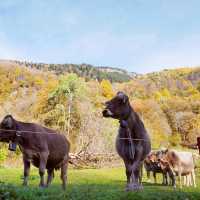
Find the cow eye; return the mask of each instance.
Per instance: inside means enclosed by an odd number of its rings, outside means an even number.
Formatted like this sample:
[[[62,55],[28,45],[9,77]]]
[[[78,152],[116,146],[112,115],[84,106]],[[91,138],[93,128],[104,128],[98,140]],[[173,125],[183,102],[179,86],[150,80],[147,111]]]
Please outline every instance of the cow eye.
[[[105,101],[105,106],[107,106],[111,103],[108,101],[106,103]]]

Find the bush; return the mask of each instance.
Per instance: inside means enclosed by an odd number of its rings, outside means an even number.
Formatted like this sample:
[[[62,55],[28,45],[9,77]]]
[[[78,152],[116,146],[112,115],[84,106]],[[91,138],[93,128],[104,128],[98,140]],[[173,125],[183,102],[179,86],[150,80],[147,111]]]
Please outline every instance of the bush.
[[[176,146],[180,145],[181,141],[181,135],[177,133],[175,133],[176,134],[172,134],[170,137],[169,135],[169,140],[170,146],[174,147],[178,147]]]
[[[2,148],[0,148],[0,163],[1,163],[6,160],[8,155],[8,151],[5,146]]]

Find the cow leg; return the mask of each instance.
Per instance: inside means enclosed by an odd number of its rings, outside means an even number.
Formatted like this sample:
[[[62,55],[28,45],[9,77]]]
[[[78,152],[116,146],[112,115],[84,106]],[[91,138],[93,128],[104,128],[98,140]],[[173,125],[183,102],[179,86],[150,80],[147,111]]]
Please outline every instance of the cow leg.
[[[147,182],[150,183],[151,183],[151,179],[150,176],[151,171],[148,171],[147,169]]]
[[[176,176],[170,168],[169,168],[167,173],[171,181],[172,186],[175,188],[176,188],[176,179],[175,178]]]
[[[131,167],[132,172],[131,174],[131,178],[132,182],[129,184],[128,185],[128,190],[139,190],[143,188],[139,181],[140,172],[140,168],[142,164],[142,162],[137,162],[139,163],[133,163],[133,165]],[[134,165],[134,169],[133,167]]]
[[[191,173],[193,184],[195,188],[196,186],[196,181],[195,174],[195,170],[193,169]]]
[[[187,183],[187,187],[191,186],[191,178],[192,174],[191,173],[186,176]]]
[[[126,172],[127,182],[128,185],[131,181],[130,179],[132,171],[131,173],[131,164],[127,161],[124,160],[125,167],[126,169],[125,168]]]
[[[69,160],[67,160],[63,162],[61,166],[61,173],[62,187],[64,191],[66,189],[67,177],[68,162],[68,161]]]
[[[150,175],[150,171],[149,170],[145,171],[147,172],[147,182],[151,182]]]
[[[139,167],[140,168],[138,168],[133,172],[134,174],[133,178],[134,176],[135,180],[133,180],[133,183],[135,183],[135,187],[137,187],[134,189],[138,189],[136,190],[141,189],[143,188],[141,183],[140,180],[140,172],[142,164],[142,162]]]
[[[168,185],[168,176],[166,172],[161,173],[163,174],[163,180],[162,184],[164,185]]]
[[[47,162],[48,154],[49,153],[44,152],[46,153],[41,153],[40,156],[39,172],[40,178],[40,182],[39,186],[41,187],[45,187],[44,178],[45,171]]]
[[[166,179],[164,178],[166,178],[164,173],[162,173],[163,178],[162,185],[165,185],[166,183]]]
[[[188,186],[188,179],[186,174],[184,177],[183,175],[183,184],[184,186]]]
[[[140,169],[139,173],[140,171],[139,176],[139,183],[142,184],[143,170],[143,164],[142,162]]]
[[[193,181],[193,179],[192,172],[189,176],[189,186],[193,186],[196,187],[196,181]]]
[[[54,169],[48,169],[47,172],[48,173],[47,182],[46,186],[48,187],[51,183],[54,177]]]
[[[143,151],[140,145],[136,150],[135,153],[136,151],[135,157],[133,161],[133,163],[131,167],[132,175],[131,173],[132,184],[129,186],[130,190],[138,190],[142,189],[142,187],[139,182],[139,174],[140,168],[142,164],[141,160],[142,156],[142,153]]]
[[[24,176],[23,185],[26,186],[28,185],[28,179],[30,171],[30,161],[24,158],[23,157],[24,169]]]
[[[165,185],[169,185],[168,175],[169,174],[165,172],[164,174],[165,180]]]
[[[154,172],[153,170],[154,183],[155,185],[157,183],[156,174],[155,170]]]
[[[182,179],[181,174],[182,174],[180,170],[179,171],[178,173],[179,181],[180,188],[182,188],[182,180],[181,177]]]

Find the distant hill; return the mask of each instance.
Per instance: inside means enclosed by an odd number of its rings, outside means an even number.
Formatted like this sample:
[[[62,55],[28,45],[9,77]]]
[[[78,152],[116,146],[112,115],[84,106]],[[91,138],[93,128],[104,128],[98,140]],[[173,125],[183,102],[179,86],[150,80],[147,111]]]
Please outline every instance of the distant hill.
[[[136,80],[138,84],[142,86],[146,89],[148,93],[162,90],[163,89],[167,89],[173,93],[177,95],[177,91],[179,93],[184,91],[186,90],[190,90],[192,86],[193,87],[196,88],[200,83],[200,67],[195,67],[193,68],[180,68],[167,70],[163,70],[159,72],[148,73],[137,78]]]
[[[100,81],[104,79],[110,80],[112,82],[118,82],[120,83],[129,81],[137,76],[137,74],[135,73],[130,73],[125,70],[118,68],[103,66],[95,66],[88,64],[55,64],[37,63],[27,62],[8,60],[5,62],[8,62],[15,63],[20,66],[25,66],[29,68],[34,68],[39,70],[52,71],[56,73],[58,75],[66,73],[76,73],[79,77],[84,77],[87,81],[92,79]],[[0,62],[4,62],[6,61],[0,61]]]

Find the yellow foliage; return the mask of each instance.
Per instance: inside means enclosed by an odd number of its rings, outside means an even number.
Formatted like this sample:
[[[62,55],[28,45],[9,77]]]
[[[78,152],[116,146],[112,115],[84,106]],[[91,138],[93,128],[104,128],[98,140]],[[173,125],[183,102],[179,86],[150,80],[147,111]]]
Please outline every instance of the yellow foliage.
[[[102,80],[100,84],[101,90],[103,96],[109,99],[113,97],[114,95],[113,89],[111,84],[109,80]]]
[[[44,84],[42,89],[38,92],[37,99],[35,107],[35,109],[34,113],[38,114],[36,115],[43,113],[47,110],[48,110],[48,105],[49,93],[50,93],[56,88],[58,84],[58,80],[54,79],[50,79],[46,84]]]
[[[179,146],[181,142],[181,135],[178,133],[174,133],[176,134],[172,134],[169,138],[169,142],[171,146],[176,147],[174,146]]]
[[[164,89],[160,91],[158,91],[154,93],[154,97],[157,101],[161,101],[162,102],[167,100],[171,98],[171,95],[168,89],[164,88],[166,89]]]

